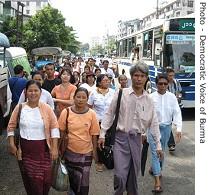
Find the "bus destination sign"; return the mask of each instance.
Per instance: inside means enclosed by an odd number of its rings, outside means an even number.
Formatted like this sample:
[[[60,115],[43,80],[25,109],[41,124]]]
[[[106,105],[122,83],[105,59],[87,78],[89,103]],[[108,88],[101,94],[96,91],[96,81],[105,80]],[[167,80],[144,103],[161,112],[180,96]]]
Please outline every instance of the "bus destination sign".
[[[177,18],[179,19],[174,19],[170,20],[170,28],[169,26],[170,31],[195,31],[195,19],[193,18]]]

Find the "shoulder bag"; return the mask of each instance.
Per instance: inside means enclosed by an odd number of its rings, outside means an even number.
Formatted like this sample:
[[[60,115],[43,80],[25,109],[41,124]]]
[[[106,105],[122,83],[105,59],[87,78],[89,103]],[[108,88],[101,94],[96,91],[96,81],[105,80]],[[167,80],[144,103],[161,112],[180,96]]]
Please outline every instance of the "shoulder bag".
[[[22,108],[22,104],[19,104],[19,108],[17,118],[17,122],[16,129],[14,133],[15,133],[14,137],[16,148],[17,146],[17,157],[18,161],[22,160],[22,153],[20,145],[20,128],[19,130],[20,117]]]
[[[108,169],[113,169],[114,167],[113,149],[113,147],[115,140],[115,134],[117,126],[118,118],[119,117],[120,103],[122,95],[122,89],[120,89],[117,101],[117,105],[115,113],[115,118],[112,125],[107,131],[105,137],[105,142],[104,147],[100,153],[101,157],[101,159],[103,163],[107,168]]]

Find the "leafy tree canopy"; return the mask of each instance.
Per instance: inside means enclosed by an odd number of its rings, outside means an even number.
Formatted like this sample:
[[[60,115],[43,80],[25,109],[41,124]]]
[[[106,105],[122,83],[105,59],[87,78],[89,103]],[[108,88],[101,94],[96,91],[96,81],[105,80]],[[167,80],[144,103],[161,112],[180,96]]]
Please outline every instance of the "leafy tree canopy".
[[[60,47],[64,50],[68,50],[75,54],[79,51],[80,47],[80,43],[77,39],[76,34],[73,28],[65,25],[65,19],[59,10],[51,7],[52,6],[47,6],[29,19],[23,24],[22,40],[18,45],[25,48],[29,53],[33,48],[50,46],[55,47]],[[17,30],[16,22],[16,18],[7,17],[4,21],[1,27],[0,31],[6,34],[10,41],[11,46],[16,46],[17,40],[17,31],[20,31],[20,29]]]
[[[7,16],[2,24],[1,29],[0,27],[0,31],[7,35],[8,39],[9,37],[10,44],[11,46],[15,45],[16,41],[16,32],[17,34],[16,25],[16,19],[13,17]]]
[[[76,37],[73,28],[65,25],[65,19],[62,15],[58,9],[55,9],[50,6],[48,6],[41,10],[35,15],[30,19],[28,21],[24,26],[24,30],[23,35],[24,38],[23,43],[26,49],[30,50],[37,47],[52,46],[57,47],[61,47],[62,49],[69,50],[73,53],[77,51],[79,48],[80,41],[79,43],[76,39]]]

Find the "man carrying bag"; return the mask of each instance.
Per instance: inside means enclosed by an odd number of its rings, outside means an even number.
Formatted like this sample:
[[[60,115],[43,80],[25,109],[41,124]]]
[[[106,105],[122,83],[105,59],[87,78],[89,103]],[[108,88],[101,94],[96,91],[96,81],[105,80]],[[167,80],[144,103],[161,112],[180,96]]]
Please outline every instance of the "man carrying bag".
[[[141,158],[141,149],[142,145],[141,140],[141,135],[145,133],[147,129],[150,129],[151,133],[154,137],[157,148],[157,155],[162,159],[162,151],[160,141],[160,133],[158,123],[158,121],[155,110],[152,100],[144,90],[144,85],[148,77],[148,69],[147,65],[143,64],[142,62],[138,62],[138,64],[134,65],[130,68],[130,72],[132,83],[132,87],[123,89],[118,121],[115,136],[115,143],[113,147],[114,167],[114,185],[115,195],[123,195],[124,190],[129,194],[136,195],[140,194],[138,192],[137,178],[140,170]],[[108,129],[111,127],[115,113],[117,102],[118,97],[118,93],[116,93],[111,103],[109,108],[104,117],[102,121],[100,135],[98,142],[98,146],[103,149],[105,142],[105,135]]]

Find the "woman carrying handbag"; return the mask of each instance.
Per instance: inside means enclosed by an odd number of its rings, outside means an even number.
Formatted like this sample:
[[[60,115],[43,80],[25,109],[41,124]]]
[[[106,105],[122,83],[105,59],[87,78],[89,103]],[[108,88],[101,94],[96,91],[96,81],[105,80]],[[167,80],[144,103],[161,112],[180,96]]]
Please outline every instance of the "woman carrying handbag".
[[[66,150],[64,154],[65,163],[69,174],[70,188],[76,195],[88,195],[89,191],[89,178],[90,170],[92,162],[93,157],[97,162],[97,137],[99,134],[99,124],[94,111],[87,106],[88,94],[87,89],[83,88],[79,88],[75,91],[74,100],[74,106],[67,108],[69,111],[69,116],[66,121],[67,111],[65,108],[62,112],[58,121],[61,134],[61,138],[65,130],[67,133],[68,141]],[[68,126],[67,132],[66,129],[66,122],[68,123],[67,128]]]

